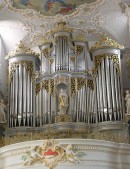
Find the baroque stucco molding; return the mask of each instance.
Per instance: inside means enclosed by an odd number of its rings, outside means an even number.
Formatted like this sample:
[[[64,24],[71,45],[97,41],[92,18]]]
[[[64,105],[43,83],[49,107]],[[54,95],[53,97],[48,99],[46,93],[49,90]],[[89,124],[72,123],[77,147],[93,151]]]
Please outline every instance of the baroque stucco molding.
[[[24,10],[22,9],[18,9],[14,7],[13,6],[13,1],[11,0],[6,0],[2,2],[1,6],[2,8],[6,7],[9,11],[15,12],[20,14],[24,17],[31,18],[29,19],[33,18],[48,19],[55,19],[63,17],[62,18],[62,19],[67,17],[67,18],[71,17],[75,17],[80,15],[81,14],[90,14],[95,11],[98,7],[104,3],[104,0],[98,0],[95,2],[87,4],[87,3],[80,5],[76,10],[76,11],[71,14],[67,15],[64,15],[64,16],[60,14],[58,14],[54,16],[45,16],[33,9],[28,9]]]

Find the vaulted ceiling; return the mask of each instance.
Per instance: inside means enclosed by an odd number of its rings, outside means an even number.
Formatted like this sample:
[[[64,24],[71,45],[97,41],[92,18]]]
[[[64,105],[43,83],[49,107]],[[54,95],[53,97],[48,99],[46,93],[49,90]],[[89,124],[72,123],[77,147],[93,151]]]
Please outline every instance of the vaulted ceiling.
[[[128,18],[125,12],[122,12],[123,7],[121,7],[121,0],[65,0],[22,0],[0,0],[0,33],[3,39],[6,49],[7,53],[14,48],[17,43],[22,39],[28,46],[33,47],[37,46],[41,41],[45,33],[55,25],[59,21],[63,20],[67,22],[70,27],[76,28],[75,32],[83,32],[90,43],[97,40],[103,33],[113,38],[123,45],[128,46],[129,40],[127,36],[128,28]]]
[[[104,34],[114,39],[119,43],[127,48],[126,56],[129,56],[130,38],[130,0],[0,0],[0,32],[5,50],[5,55],[9,52],[14,49],[21,39],[28,47],[35,49],[34,50],[39,52],[38,45],[41,44],[43,38],[47,31],[51,29],[55,26],[57,22],[62,21],[66,21],[69,26],[76,29],[73,35],[74,37],[77,33],[84,34],[84,35],[88,41],[89,45],[93,44],[94,42],[98,40],[101,35]]]

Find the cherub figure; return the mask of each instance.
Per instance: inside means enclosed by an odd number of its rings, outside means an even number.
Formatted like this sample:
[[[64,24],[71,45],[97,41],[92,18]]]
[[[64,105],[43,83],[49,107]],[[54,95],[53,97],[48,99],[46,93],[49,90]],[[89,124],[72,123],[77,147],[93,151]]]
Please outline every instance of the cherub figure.
[[[72,145],[68,145],[66,149],[66,156],[67,160],[73,163],[80,163],[80,161],[77,156],[78,154],[79,153],[74,153],[74,151],[72,149]]]
[[[29,166],[35,163],[39,157],[39,159],[44,159],[44,155],[43,157],[40,153],[39,155],[38,149],[39,151],[39,147],[37,146],[35,147],[30,147],[28,152],[24,155],[22,157],[23,161],[24,159],[24,164],[22,165]]]

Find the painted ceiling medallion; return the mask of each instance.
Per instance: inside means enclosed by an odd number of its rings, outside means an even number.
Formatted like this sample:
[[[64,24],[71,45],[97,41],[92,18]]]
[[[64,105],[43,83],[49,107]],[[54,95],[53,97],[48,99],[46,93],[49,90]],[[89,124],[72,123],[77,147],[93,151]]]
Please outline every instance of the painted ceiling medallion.
[[[51,169],[58,165],[58,163],[63,162],[67,162],[67,161],[71,163],[80,163],[79,157],[80,158],[86,154],[82,152],[76,152],[78,151],[74,150],[72,145],[65,145],[67,146],[61,145],[57,142],[53,140],[45,140],[43,145],[40,146],[30,147],[28,151],[25,152],[27,153],[22,156],[23,164],[25,166],[29,166],[34,165],[38,163],[42,163],[50,169]]]
[[[95,2],[98,0],[36,0],[38,1],[34,0],[13,0],[13,7],[17,8],[18,9],[26,9],[28,8],[33,9],[40,12],[42,14],[46,16],[53,16],[57,14],[61,14],[64,15],[73,13],[76,9],[77,7],[85,3],[90,4]]]

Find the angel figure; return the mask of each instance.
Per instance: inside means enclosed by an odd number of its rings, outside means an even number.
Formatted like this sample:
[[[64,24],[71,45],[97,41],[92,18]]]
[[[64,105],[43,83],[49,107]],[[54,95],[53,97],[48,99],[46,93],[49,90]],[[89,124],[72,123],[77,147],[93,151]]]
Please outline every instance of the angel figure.
[[[72,145],[68,145],[66,149],[66,157],[69,162],[76,163],[80,163],[80,161],[77,156],[78,154],[79,153],[74,153],[74,151],[72,149]]]
[[[40,153],[39,155],[38,149],[39,151],[39,147],[37,146],[35,147],[31,147],[30,146],[29,151],[27,151],[25,155],[22,156],[22,160],[24,160],[24,164],[22,165],[29,166],[33,164],[37,161],[38,157],[40,159],[44,159],[44,155],[43,157]]]

